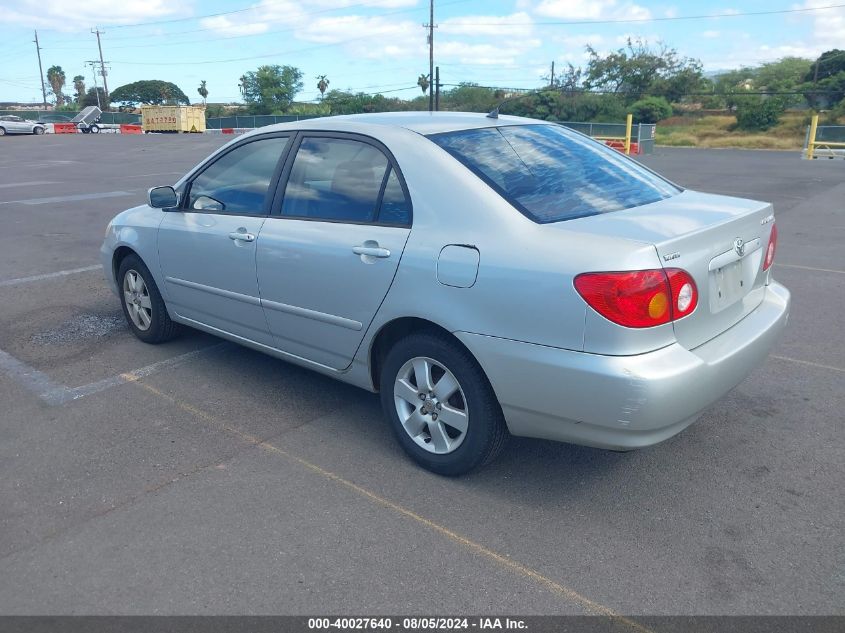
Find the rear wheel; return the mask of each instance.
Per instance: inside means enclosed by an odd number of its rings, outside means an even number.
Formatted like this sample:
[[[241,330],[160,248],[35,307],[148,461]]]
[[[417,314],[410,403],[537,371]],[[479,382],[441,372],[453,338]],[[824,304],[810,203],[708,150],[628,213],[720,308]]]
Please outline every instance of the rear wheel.
[[[452,476],[464,474],[493,460],[501,451],[507,436],[506,425],[497,399],[483,372],[475,360],[467,351],[445,336],[434,333],[417,333],[399,341],[390,351],[384,361],[380,379],[381,400],[383,409],[401,445],[411,458],[425,468],[439,474]]]
[[[94,124],[95,125],[90,126],[90,132],[94,134],[96,134],[100,132],[100,128],[98,125]]]
[[[171,320],[161,295],[147,267],[136,255],[129,255],[122,260],[118,272],[122,307],[127,322],[135,336],[145,342],[155,344],[165,342],[173,338],[178,332],[178,325]]]

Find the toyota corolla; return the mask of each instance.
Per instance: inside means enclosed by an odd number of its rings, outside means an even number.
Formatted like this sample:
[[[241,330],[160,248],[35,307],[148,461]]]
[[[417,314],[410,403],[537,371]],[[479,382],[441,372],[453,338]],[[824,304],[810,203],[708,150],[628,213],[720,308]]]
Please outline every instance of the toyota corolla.
[[[771,204],[685,190],[604,145],[558,125],[523,118],[454,113],[394,113],[325,118],[260,128],[223,146],[174,185],[150,189],[148,203],[120,213],[109,224],[101,252],[104,269],[136,337],[150,344],[166,341],[187,325],[379,393],[384,414],[405,451],[419,464],[438,473],[457,476],[495,458],[509,433],[623,451],[648,446],[678,434],[764,360],[788,318],[790,293],[771,277],[778,235]]]

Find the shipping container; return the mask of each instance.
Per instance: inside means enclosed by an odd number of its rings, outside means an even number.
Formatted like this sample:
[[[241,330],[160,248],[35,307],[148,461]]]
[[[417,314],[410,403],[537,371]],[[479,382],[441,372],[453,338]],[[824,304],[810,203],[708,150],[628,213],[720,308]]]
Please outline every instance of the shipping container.
[[[205,108],[200,106],[160,106],[147,105],[141,106],[142,124],[143,132],[204,132],[206,129]]]

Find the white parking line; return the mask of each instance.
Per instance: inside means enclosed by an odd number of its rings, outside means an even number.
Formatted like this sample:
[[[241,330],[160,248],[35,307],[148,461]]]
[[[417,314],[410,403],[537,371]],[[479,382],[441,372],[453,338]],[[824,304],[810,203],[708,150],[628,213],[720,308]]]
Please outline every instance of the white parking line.
[[[8,188],[30,186],[40,185],[55,184],[60,184],[60,181],[30,181],[28,182],[20,182],[5,184],[0,185],[0,188]]]
[[[136,194],[132,192],[120,191],[105,192],[86,194],[80,194],[61,196],[40,198],[6,201],[0,202],[0,204],[12,204],[37,205],[55,203],[59,203],[97,199],[131,196]]]
[[[0,287],[13,286],[38,281],[80,273],[94,271],[102,268],[99,264],[90,266],[72,269],[68,269],[54,272],[13,279],[5,280],[0,281]]]
[[[77,387],[70,387],[57,383],[43,372],[31,366],[0,349],[0,370],[37,396],[48,405],[57,406],[89,396],[119,385],[139,380],[164,370],[180,366],[212,353],[231,347],[231,343],[221,342],[221,343],[166,359],[146,366]]]
[[[841,270],[832,269],[820,268],[798,265],[784,264],[775,262],[775,265],[781,267],[796,269],[807,270],[819,272],[823,272],[841,274],[845,274],[845,271]]]
[[[772,354],[771,357],[780,360],[804,365],[837,372],[845,373],[845,369],[837,367],[794,358]]]

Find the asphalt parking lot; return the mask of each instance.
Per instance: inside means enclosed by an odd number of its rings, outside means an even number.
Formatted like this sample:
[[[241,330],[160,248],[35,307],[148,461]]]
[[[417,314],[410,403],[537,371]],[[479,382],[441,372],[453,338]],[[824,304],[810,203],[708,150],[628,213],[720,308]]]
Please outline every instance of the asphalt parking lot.
[[[794,293],[791,323],[772,357],[688,430],[657,447],[623,454],[533,440],[514,439],[499,460],[478,474],[449,480],[422,471],[406,459],[382,420],[377,396],[196,332],[157,348],[137,341],[125,326],[118,302],[96,267],[105,225],[115,212],[142,202],[148,187],[172,182],[227,139],[223,137],[81,135],[0,138],[0,530],[0,614],[593,614],[845,614],[845,161],[801,161],[797,152],[661,149],[642,161],[685,187],[773,201],[780,233],[776,277]]]

